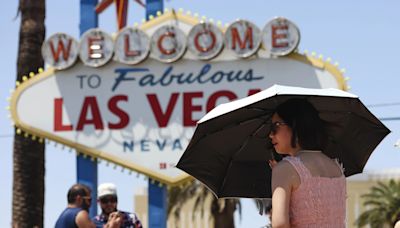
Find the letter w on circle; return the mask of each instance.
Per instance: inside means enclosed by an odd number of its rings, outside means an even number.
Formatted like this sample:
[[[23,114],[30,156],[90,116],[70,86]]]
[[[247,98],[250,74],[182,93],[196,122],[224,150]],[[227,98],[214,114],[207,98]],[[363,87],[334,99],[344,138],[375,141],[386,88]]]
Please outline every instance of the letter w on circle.
[[[52,55],[56,63],[57,62],[59,61],[59,57],[61,53],[64,60],[67,61],[70,52],[72,41],[70,38],[68,41],[67,48],[65,48],[64,44],[61,39],[58,41],[57,50],[55,50],[53,43],[54,42],[50,42],[50,47]]]

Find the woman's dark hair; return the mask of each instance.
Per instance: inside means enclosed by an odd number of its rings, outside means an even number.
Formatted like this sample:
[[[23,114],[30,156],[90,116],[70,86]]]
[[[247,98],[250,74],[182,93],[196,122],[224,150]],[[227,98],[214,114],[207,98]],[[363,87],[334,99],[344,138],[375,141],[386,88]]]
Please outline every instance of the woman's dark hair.
[[[296,146],[297,141],[302,149],[315,150],[323,150],[324,146],[326,142],[326,136],[323,122],[320,118],[317,111],[312,104],[305,99],[299,99],[290,99],[281,104],[276,108],[276,112],[283,120],[288,126],[292,128],[292,133],[293,131],[291,142],[292,147]]]
[[[74,184],[69,190],[67,194],[67,199],[69,204],[70,203],[71,204],[75,202],[77,196],[79,195],[84,197],[85,196],[90,196],[90,192],[91,192],[89,187],[85,185],[81,184]]]

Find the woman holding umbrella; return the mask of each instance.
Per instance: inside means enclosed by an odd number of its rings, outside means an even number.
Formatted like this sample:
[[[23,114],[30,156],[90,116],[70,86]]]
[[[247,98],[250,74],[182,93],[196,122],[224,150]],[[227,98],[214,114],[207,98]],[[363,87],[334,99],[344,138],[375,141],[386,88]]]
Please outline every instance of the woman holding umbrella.
[[[334,88],[318,89],[274,85],[267,89],[248,97],[219,105],[199,120],[194,134],[188,146],[179,161],[177,167],[196,178],[208,187],[217,198],[239,198],[272,199],[273,205],[272,221],[274,227],[345,227],[345,177],[362,172],[372,152],[390,131],[386,126],[367,109],[356,95]],[[275,151],[287,157],[271,169],[266,161],[272,159]],[[336,161],[331,159],[338,159],[343,165],[344,171]]]
[[[336,160],[331,159],[322,152],[324,149],[327,138],[323,123],[313,105],[304,99],[290,99],[277,107],[275,112],[272,117],[272,126],[269,135],[273,146],[276,152],[287,157],[278,163],[271,160],[269,164],[273,166],[272,175],[272,203],[273,207],[272,218],[272,227],[345,227],[346,193],[346,185],[344,171]]]

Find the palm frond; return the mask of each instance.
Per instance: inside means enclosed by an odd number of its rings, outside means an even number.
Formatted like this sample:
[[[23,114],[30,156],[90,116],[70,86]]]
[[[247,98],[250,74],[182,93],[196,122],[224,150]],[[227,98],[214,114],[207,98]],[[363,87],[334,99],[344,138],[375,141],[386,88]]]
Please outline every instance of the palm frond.
[[[239,199],[223,199],[217,200],[213,195],[203,184],[197,181],[194,181],[183,186],[170,188],[168,194],[168,216],[170,216],[172,212],[176,222],[180,221],[180,217],[182,208],[187,201],[194,199],[193,212],[200,211],[202,218],[204,215],[204,211],[209,210],[211,211],[211,217],[215,218],[214,210],[212,208],[205,208],[205,202],[207,198],[212,197],[211,203],[210,207],[213,207],[213,205],[217,205],[217,211],[223,210],[226,204],[233,205],[238,211],[241,220],[242,210],[241,205]],[[192,219],[194,219],[195,213],[193,213]]]
[[[385,224],[392,225],[398,218],[400,214],[400,183],[393,180],[390,180],[388,183],[378,182],[376,186],[373,186],[370,190],[370,192],[361,196],[365,200],[363,205],[369,209],[363,212],[356,221],[355,224],[359,227],[370,225],[370,227],[375,228],[381,227]]]

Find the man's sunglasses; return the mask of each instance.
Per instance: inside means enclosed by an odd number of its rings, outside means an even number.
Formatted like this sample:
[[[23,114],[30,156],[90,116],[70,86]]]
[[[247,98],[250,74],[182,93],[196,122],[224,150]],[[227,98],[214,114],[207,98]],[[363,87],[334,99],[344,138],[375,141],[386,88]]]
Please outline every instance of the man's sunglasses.
[[[89,196],[82,196],[83,199],[87,199],[87,200],[91,201],[92,198]]]
[[[104,204],[106,204],[110,202],[112,203],[116,203],[117,202],[117,198],[115,197],[103,197],[105,198],[100,198],[100,202]]]
[[[272,134],[276,134],[279,127],[283,125],[287,125],[288,124],[282,121],[276,121],[278,122],[273,122],[271,125],[271,131],[270,131]]]

